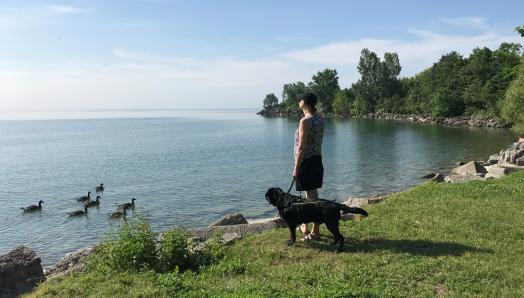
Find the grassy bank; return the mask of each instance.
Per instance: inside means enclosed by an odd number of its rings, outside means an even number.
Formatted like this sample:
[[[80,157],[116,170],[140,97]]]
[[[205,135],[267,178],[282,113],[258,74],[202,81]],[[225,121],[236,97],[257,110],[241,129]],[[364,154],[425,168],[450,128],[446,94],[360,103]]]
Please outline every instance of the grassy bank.
[[[391,197],[381,204],[367,208],[371,216],[360,222],[349,221],[340,223],[342,232],[348,239],[344,252],[336,253],[326,229],[321,230],[324,236],[319,242],[299,243],[293,247],[287,247],[285,241],[288,237],[287,228],[245,238],[231,246],[220,249],[220,257],[197,272],[189,270],[182,273],[159,273],[147,268],[138,272],[105,270],[91,265],[86,272],[43,284],[29,297],[66,296],[83,297],[131,296],[232,297],[306,297],[405,297],[442,295],[447,296],[524,297],[524,171],[498,180],[476,181],[465,184],[441,184],[427,183]]]

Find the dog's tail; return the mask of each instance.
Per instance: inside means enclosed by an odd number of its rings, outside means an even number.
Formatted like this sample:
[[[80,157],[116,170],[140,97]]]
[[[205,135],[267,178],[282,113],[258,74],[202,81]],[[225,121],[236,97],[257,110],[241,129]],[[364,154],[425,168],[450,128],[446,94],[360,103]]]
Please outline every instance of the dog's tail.
[[[343,204],[338,203],[339,208],[340,208],[345,215],[347,213],[360,214],[364,216],[368,216],[368,214],[364,209],[356,207],[349,207]]]

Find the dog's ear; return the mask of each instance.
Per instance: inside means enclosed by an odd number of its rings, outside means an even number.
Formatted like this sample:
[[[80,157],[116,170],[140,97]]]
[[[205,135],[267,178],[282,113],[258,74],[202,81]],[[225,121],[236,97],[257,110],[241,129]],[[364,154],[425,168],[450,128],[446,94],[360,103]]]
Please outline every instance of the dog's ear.
[[[275,189],[279,191],[279,193],[283,193],[284,191],[280,188],[276,187],[278,188]]]

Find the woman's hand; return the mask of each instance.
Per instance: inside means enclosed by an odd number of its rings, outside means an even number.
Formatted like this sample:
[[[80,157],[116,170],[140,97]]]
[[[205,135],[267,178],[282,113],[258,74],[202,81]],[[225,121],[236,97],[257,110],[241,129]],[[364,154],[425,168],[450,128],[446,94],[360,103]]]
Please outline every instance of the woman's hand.
[[[297,177],[298,175],[298,171],[295,167],[293,170],[292,177]]]

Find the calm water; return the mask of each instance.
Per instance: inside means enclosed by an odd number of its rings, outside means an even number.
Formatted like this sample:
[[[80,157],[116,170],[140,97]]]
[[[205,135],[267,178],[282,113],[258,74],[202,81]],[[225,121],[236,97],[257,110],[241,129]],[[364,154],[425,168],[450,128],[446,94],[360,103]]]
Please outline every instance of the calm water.
[[[120,221],[109,220],[108,215],[114,208],[114,203],[128,201],[132,196],[137,198],[136,213],[142,213],[150,220],[155,230],[161,231],[176,225],[190,227],[205,226],[227,213],[237,211],[251,218],[274,215],[275,211],[265,201],[264,194],[267,187],[278,186],[287,189],[291,180],[293,153],[293,136],[298,121],[294,119],[270,119],[257,116],[254,111],[122,111],[100,111],[74,112],[0,112],[0,172],[0,255],[23,243],[37,250],[45,266],[54,263],[64,254],[97,241]],[[326,120],[324,148],[325,184],[320,193],[321,197],[342,200],[349,196],[363,196],[405,189],[421,181],[418,177],[429,172],[446,170],[458,160],[484,159],[513,141],[514,136],[506,131],[462,128],[446,128],[383,120],[352,119],[348,120]],[[74,198],[94,189],[101,181],[106,185],[99,208],[90,209],[88,217],[68,218],[65,212],[81,208]],[[45,201],[42,212],[33,214],[23,214],[19,207],[35,203],[41,199]],[[27,119],[79,118],[58,120],[29,120]]]

